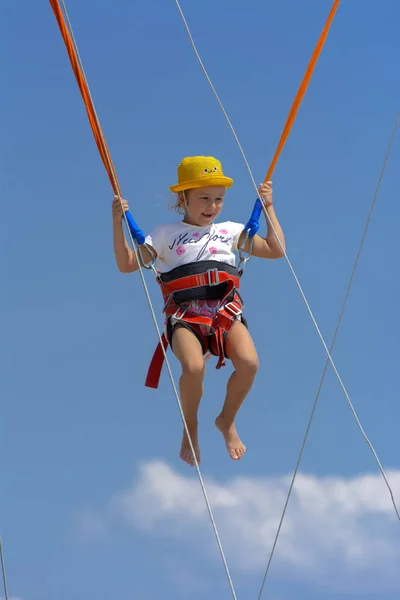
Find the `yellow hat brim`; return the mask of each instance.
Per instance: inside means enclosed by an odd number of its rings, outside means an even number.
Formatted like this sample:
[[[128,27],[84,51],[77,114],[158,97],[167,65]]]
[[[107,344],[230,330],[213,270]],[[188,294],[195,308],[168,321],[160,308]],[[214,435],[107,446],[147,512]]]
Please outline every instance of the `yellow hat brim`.
[[[198,178],[194,180],[186,181],[176,185],[170,186],[170,190],[174,193],[196,188],[196,189],[204,187],[213,186],[222,186],[226,188],[231,187],[233,183],[233,179],[225,176],[215,176],[211,177],[203,177],[200,179]]]

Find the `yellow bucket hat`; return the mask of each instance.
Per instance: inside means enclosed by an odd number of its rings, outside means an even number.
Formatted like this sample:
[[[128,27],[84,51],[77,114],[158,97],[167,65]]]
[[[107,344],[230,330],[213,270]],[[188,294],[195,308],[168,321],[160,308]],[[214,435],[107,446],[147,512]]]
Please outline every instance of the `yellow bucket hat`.
[[[224,176],[221,163],[213,157],[197,156],[193,157],[185,157],[178,166],[178,183],[170,187],[170,190],[175,193],[189,189],[211,186],[223,186],[228,189],[234,183],[231,178]]]

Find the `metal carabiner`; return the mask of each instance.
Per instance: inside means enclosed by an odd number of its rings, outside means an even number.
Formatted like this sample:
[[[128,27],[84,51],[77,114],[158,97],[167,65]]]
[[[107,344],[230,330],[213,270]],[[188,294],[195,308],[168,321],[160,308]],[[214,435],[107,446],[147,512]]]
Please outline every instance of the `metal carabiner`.
[[[137,248],[137,250],[140,263],[143,269],[152,270],[158,280],[159,274],[155,267],[156,257],[153,252],[153,249],[146,243],[139,245],[138,243]],[[148,252],[152,257],[151,261],[147,263],[144,261],[142,251],[142,247],[144,246]]]
[[[242,243],[238,249],[239,259],[238,272],[239,270],[239,278],[243,275],[247,262],[251,259],[252,255],[253,248],[254,242],[254,237],[249,236],[250,229],[245,231],[245,235],[244,239]],[[243,256],[244,248],[248,240],[250,241],[250,246],[249,251],[247,256]]]

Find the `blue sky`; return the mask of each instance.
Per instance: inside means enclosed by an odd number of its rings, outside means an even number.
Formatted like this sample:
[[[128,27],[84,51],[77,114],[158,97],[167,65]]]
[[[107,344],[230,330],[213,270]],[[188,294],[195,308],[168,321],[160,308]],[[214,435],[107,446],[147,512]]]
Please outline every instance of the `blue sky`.
[[[2,285],[1,468],[0,518],[11,598],[16,600],[166,598],[231,598],[193,471],[178,460],[181,422],[166,373],[158,392],[142,386],[156,338],[139,277],[118,274],[112,250],[111,189],[95,146],[61,38],[49,5],[20,0],[0,6],[0,28],[3,92],[0,97],[2,218],[0,224]],[[290,257],[326,340],[330,340],[399,105],[400,85],[398,78],[400,4],[395,0],[342,3],[294,127],[273,178],[276,210],[284,230]],[[198,67],[173,1],[117,2],[69,0],[68,7],[91,88],[124,193],[139,224],[146,232],[160,222],[174,220],[168,186],[175,182],[177,164],[185,154],[216,155],[236,182],[226,198],[224,218],[244,222],[256,198],[242,161],[224,119]],[[243,283],[247,318],[259,352],[261,368],[254,387],[239,416],[238,429],[249,450],[242,462],[232,464],[212,423],[220,408],[230,367],[218,372],[209,366],[200,417],[202,471],[210,488],[239,599],[257,597],[263,570],[324,363],[324,353],[285,261],[252,261]],[[371,454],[359,434],[337,382],[329,370],[296,487],[264,594],[270,600],[346,600],[350,599],[392,600],[399,595],[399,529]],[[264,178],[297,87],[330,8],[331,0],[264,2],[258,0],[191,3],[183,0],[182,5],[205,63],[236,128],[258,181]],[[334,355],[341,377],[400,499],[398,340],[400,335],[398,261],[400,143],[395,141]],[[154,306],[161,311],[159,291],[149,277]]]

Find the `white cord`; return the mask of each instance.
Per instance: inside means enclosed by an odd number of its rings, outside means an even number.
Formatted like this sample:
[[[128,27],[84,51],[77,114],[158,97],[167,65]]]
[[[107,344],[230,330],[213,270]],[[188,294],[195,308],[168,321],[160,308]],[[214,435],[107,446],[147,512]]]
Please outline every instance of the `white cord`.
[[[3,549],[2,540],[0,536],[0,556],[2,573],[3,585],[4,592],[5,596],[5,600],[9,600],[7,584],[6,573],[3,551]]]
[[[398,518],[400,521],[400,515],[395,500],[394,495],[384,470],[373,446],[366,434],[363,428],[343,382],[333,361],[330,351],[327,346],[302,288],[299,280],[275,229],[263,203],[262,204],[263,212],[272,229],[289,267],[319,337],[327,356],[327,363],[325,367],[324,375],[329,362],[333,370],[340,385],[361,433],[370,449],[376,461],[390,494],[391,500]],[[258,196],[258,189],[248,161],[234,128],[219,96],[210,78],[199,54],[189,27],[181,7],[179,1],[175,0],[175,3],[178,9],[197,59],[215,97],[225,117],[229,127],[235,139],[249,174],[253,186]],[[310,422],[306,434],[306,441],[311,421]]]
[[[166,365],[173,390],[178,406],[193,457],[197,473],[217,543],[221,556],[233,598],[237,600],[237,598],[219,535],[208,496],[197,459],[194,448],[184,415],[181,403],[172,372],[166,352],[162,343],[162,336],[158,326],[157,320],[148,289],[147,287],[137,249],[136,243],[131,234],[125,213],[123,214],[129,237],[133,247],[146,297],[164,356]],[[88,91],[97,123],[102,136],[103,143],[105,150],[107,147],[104,140],[102,131],[90,90],[83,68],[82,62],[73,31],[66,6],[65,0],[61,0],[73,44]],[[115,190],[119,189],[117,179],[108,152],[106,151],[107,162],[112,174]],[[122,198],[118,192],[118,197],[122,208]]]

